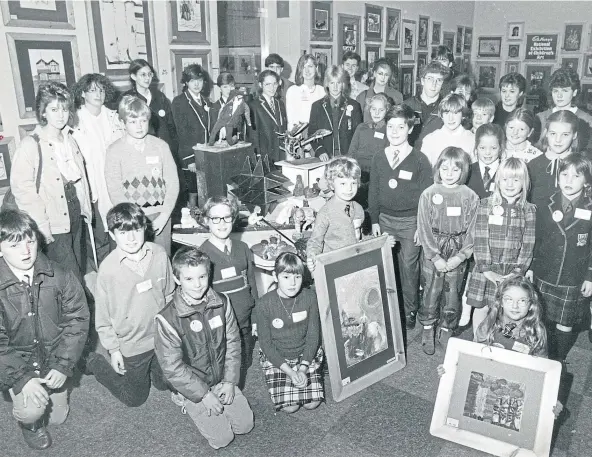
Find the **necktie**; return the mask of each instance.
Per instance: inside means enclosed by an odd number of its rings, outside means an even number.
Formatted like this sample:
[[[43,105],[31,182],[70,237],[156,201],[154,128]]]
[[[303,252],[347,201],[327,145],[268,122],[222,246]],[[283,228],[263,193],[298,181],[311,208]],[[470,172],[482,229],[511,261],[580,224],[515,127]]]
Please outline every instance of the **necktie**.
[[[275,115],[275,103],[273,99],[272,98],[270,105],[272,113]]]
[[[351,209],[350,204],[346,204],[344,209],[345,213],[349,218],[351,214]]]
[[[490,169],[490,167],[486,166],[484,167],[483,180],[486,190],[487,190],[488,185],[490,180],[491,180]]]
[[[225,245],[224,250],[224,254],[229,256],[230,254],[230,252],[228,248],[228,245]]]
[[[564,211],[564,222],[565,226],[569,226],[573,220],[573,206],[571,202],[570,202],[565,206]]]
[[[392,169],[395,169],[399,162],[399,158],[398,157],[400,152],[399,150],[395,150],[394,152],[393,150],[393,156],[390,163]]]

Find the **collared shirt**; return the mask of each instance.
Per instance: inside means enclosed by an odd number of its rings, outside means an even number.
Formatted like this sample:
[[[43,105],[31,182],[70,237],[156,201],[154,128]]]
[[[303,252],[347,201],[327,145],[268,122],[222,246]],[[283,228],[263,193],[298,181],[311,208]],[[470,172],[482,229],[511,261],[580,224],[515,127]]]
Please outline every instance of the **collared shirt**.
[[[7,261],[6,264],[19,281],[22,282],[26,283],[30,285],[32,284],[32,280],[34,273],[34,267],[27,271],[24,271],[13,268]]]
[[[493,179],[498,168],[500,164],[500,160],[497,160],[492,163],[488,164],[490,165],[485,165],[484,163],[479,160],[478,162],[481,174],[483,177],[485,174],[485,167],[489,167],[489,171],[490,179]]]
[[[149,267],[153,252],[151,247],[145,243],[142,247],[140,251],[138,260],[133,260],[130,255],[118,247],[116,249],[118,253],[119,262],[124,265],[132,271],[140,276],[144,276]]]
[[[385,147],[385,154],[389,163],[392,164],[395,157],[395,151],[398,151],[397,159],[397,163],[394,169],[396,169],[400,163],[412,153],[413,147],[407,143],[397,148],[390,146]]]
[[[578,107],[574,106],[569,107],[571,108],[562,108],[554,107],[552,108],[552,112],[555,112],[563,110],[570,111],[575,114],[578,110]]]
[[[212,244],[218,249],[222,252],[225,252],[225,249],[227,249],[229,254],[232,250],[232,240],[229,238],[223,241],[213,236],[209,237],[210,244]]]
[[[582,193],[572,200],[567,199],[562,193],[562,207],[564,215],[567,215],[568,212],[573,213],[582,199]]]

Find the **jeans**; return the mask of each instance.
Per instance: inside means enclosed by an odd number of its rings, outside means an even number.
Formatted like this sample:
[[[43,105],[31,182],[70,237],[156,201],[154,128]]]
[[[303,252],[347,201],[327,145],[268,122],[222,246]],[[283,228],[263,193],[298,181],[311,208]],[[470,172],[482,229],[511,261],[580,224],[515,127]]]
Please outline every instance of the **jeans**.
[[[60,389],[54,390],[48,389],[50,397],[50,401],[47,406],[37,407],[33,401],[29,398],[26,407],[24,405],[24,396],[22,392],[15,395],[11,388],[9,392],[13,402],[13,415],[16,420],[25,424],[32,424],[41,419],[49,409],[49,424],[60,424],[64,423],[68,415],[69,410],[68,397],[68,381]]]

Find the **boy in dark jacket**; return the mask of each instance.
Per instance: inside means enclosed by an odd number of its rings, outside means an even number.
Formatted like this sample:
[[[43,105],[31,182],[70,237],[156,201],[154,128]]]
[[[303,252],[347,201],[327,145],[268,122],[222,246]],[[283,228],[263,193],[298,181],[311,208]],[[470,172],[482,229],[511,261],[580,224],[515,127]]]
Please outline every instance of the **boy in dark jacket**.
[[[219,294],[209,287],[210,280],[211,262],[208,256],[195,248],[185,247],[177,251],[172,260],[174,279],[180,287],[176,290],[172,300],[156,317],[155,351],[166,378],[174,390],[172,397],[173,402],[182,407],[182,411],[188,413],[201,433],[215,450],[226,446],[234,439],[235,434],[246,434],[253,429],[253,414],[246,399],[237,385],[239,380],[241,363],[241,344],[237,322],[227,297]]]
[[[51,446],[51,437],[45,428],[43,419],[49,406],[48,423],[61,424],[66,420],[69,411],[67,378],[72,376],[74,367],[81,355],[87,338],[89,322],[89,312],[83,288],[72,272],[63,268],[38,252],[38,229],[36,223],[27,213],[17,210],[5,210],[0,213],[0,325],[0,389],[9,391],[13,404],[13,415],[20,425],[26,443],[33,449],[42,450]]]

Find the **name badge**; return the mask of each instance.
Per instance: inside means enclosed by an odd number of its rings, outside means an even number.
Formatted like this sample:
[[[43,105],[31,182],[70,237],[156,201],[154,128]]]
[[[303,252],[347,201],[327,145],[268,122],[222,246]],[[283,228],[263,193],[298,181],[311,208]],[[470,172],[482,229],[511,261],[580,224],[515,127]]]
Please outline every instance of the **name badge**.
[[[158,164],[159,162],[159,156],[147,156],[146,159],[146,164]]]
[[[136,287],[138,293],[143,293],[153,288],[151,279],[149,279],[147,280],[137,284]]]
[[[222,279],[226,279],[234,277],[238,276],[237,275],[235,267],[234,266],[232,267],[226,268],[221,270],[221,273]]]
[[[198,332],[202,331],[203,327],[203,325],[201,321],[197,320],[193,320],[192,322],[191,320],[190,326],[191,330],[197,333]]]
[[[503,216],[499,215],[490,215],[489,218],[489,224],[492,225],[496,225],[500,226],[503,225]]]
[[[292,319],[294,323],[300,322],[306,319],[307,315],[307,311],[302,311],[300,312],[296,312],[292,314]]]
[[[398,185],[398,183],[396,179],[390,179],[388,183],[388,184],[391,189],[395,189]]]
[[[575,218],[585,220],[590,220],[592,215],[592,211],[583,209],[581,208],[576,208],[574,215]]]
[[[529,354],[530,352],[530,347],[527,345],[523,343],[516,341],[515,341],[513,345],[512,350],[525,354]]]
[[[460,216],[461,214],[461,207],[447,207],[447,216]]]
[[[279,329],[283,328],[284,324],[283,320],[279,318],[275,318],[272,322],[272,326],[277,329]]]
[[[492,192],[495,190],[495,182],[492,182],[489,187],[489,191]]]
[[[209,325],[211,329],[215,329],[222,326],[223,323],[221,317],[218,315],[208,321]]]
[[[399,178],[402,179],[407,180],[411,180],[413,175],[413,173],[405,170],[400,170],[399,174]]]
[[[384,133],[380,132],[375,132],[374,134],[374,138],[380,139],[384,139]]]

